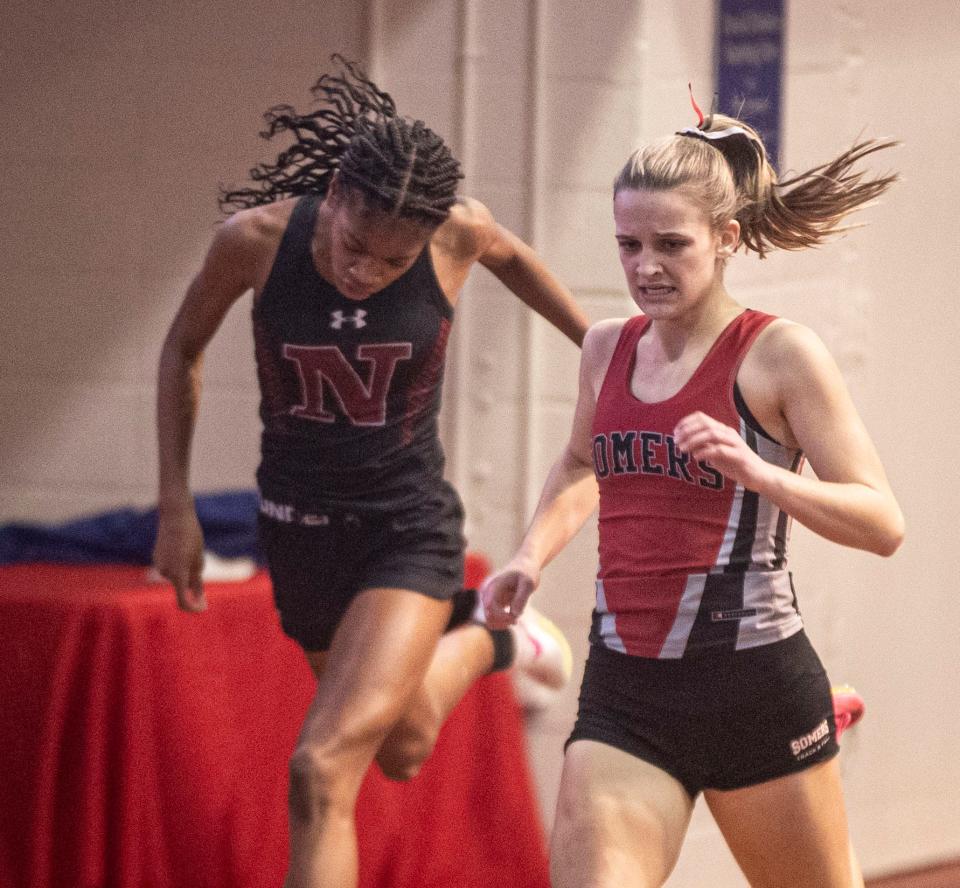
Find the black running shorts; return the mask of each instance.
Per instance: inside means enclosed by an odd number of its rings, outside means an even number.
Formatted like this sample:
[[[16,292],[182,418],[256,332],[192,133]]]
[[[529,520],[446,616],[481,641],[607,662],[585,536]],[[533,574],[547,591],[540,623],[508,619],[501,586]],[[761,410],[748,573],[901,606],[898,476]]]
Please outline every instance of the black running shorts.
[[[803,770],[838,754],[831,691],[826,672],[803,630],[783,641],[737,652],[705,653],[674,660],[634,657],[595,645],[591,646],[581,688],[577,720],[566,745],[578,740],[593,740],[618,748],[667,772],[680,782],[693,799],[704,788],[727,790],[741,788]]]
[[[259,519],[259,539],[271,576],[275,602],[284,632],[309,651],[326,650],[339,623],[354,597],[363,590],[378,587],[408,589],[439,600],[451,599],[462,589],[464,568],[463,509],[453,490],[417,508],[386,512],[315,510],[305,514],[288,505],[262,501]]]

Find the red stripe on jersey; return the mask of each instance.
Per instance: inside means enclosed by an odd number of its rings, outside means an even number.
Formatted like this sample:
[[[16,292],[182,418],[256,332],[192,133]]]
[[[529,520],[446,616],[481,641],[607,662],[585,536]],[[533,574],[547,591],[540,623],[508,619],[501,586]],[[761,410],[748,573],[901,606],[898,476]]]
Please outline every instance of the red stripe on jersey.
[[[438,334],[431,353],[417,377],[411,382],[401,432],[401,444],[405,446],[412,440],[415,422],[425,410],[431,407],[438,396],[438,386],[443,373],[447,344],[452,325],[450,321],[444,318],[440,322]]]

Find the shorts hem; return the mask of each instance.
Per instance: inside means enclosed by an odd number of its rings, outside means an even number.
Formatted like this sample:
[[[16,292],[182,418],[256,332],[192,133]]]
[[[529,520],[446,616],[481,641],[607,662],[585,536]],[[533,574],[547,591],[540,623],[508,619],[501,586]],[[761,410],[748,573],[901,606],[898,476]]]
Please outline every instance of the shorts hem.
[[[341,620],[337,619],[335,623],[316,628],[309,626],[285,626],[281,615],[281,628],[285,635],[293,641],[306,653],[316,653],[328,650],[332,644],[333,636]],[[364,584],[350,600],[368,590],[381,588],[398,589],[439,601],[455,601],[458,594],[464,591],[462,584],[453,587],[449,595],[444,592],[435,594],[420,588],[416,588],[417,584],[407,585],[398,585],[394,583],[383,584],[374,582]],[[316,639],[317,635],[321,636],[320,640]]]
[[[630,756],[654,767],[663,772],[680,784],[693,802],[699,794],[700,790],[693,787],[674,770],[661,761],[637,751],[637,749],[625,743],[619,743],[610,738],[601,738],[593,736],[586,732],[573,731],[564,744],[564,753],[575,742],[583,740],[601,744],[625,753]]]
[[[839,754],[839,746],[835,745],[822,754],[801,762],[793,763],[788,767],[771,768],[748,777],[722,784],[713,783],[704,785],[704,789],[720,791],[731,791],[753,787],[778,779],[801,773],[815,766],[830,761]]]
[[[390,589],[396,589],[413,592],[435,600],[445,601],[453,599],[457,593],[463,590],[463,576],[453,576],[450,580],[449,585],[437,583],[437,571],[429,570],[419,574],[385,574],[381,576],[365,576],[357,594],[373,589],[383,588]]]

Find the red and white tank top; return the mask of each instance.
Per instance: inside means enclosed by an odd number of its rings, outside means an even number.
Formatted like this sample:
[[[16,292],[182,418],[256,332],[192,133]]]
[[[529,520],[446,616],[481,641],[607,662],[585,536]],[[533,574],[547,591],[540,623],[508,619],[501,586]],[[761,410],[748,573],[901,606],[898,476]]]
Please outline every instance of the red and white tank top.
[[[790,518],[775,505],[724,476],[705,461],[695,461],[677,450],[672,433],[680,419],[698,410],[734,428],[762,459],[796,473],[803,467],[803,452],[782,446],[767,435],[750,414],[736,387],[736,376],[742,360],[759,334],[775,317],[747,309],[726,327],[686,384],[674,396],[654,404],[641,401],[629,390],[638,342],[650,323],[644,315],[626,321],[600,391],[593,423],[593,459],[600,492],[599,531],[599,566],[591,641],[631,655],[656,658],[679,658],[694,651],[751,648],[784,639],[803,628],[791,579],[786,568]]]

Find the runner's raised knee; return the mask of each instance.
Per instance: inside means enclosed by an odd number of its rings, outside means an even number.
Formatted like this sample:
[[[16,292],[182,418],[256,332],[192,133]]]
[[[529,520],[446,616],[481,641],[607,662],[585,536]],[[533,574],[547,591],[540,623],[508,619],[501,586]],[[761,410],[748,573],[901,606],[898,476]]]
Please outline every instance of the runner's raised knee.
[[[377,754],[376,759],[386,778],[397,781],[408,781],[417,775],[434,748],[439,732],[438,726],[421,722],[405,721],[389,736]]]

